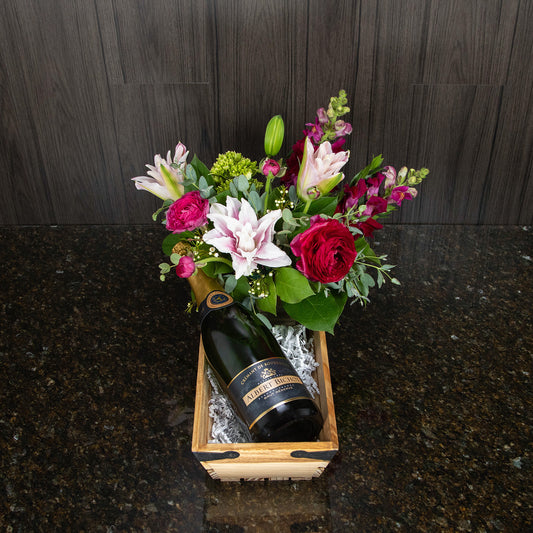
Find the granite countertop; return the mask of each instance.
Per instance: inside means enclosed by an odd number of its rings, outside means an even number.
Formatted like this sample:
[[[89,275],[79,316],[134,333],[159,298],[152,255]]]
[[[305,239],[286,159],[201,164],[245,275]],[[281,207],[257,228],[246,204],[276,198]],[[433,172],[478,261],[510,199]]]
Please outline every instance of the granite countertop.
[[[370,306],[348,306],[328,344],[340,445],[340,450],[321,477],[311,481],[224,483],[211,480],[191,452],[191,441],[199,330],[196,317],[184,312],[189,299],[188,283],[172,278],[160,283],[157,265],[162,259],[159,245],[165,230],[156,225],[139,227],[104,226],[0,227],[1,290],[0,305],[0,530],[8,532],[149,532],[288,531],[292,532],[421,531],[525,532],[533,530],[532,459],[532,373],[533,228],[524,227],[422,226],[389,226],[376,236],[375,251],[388,254],[403,285],[388,285],[372,293]]]

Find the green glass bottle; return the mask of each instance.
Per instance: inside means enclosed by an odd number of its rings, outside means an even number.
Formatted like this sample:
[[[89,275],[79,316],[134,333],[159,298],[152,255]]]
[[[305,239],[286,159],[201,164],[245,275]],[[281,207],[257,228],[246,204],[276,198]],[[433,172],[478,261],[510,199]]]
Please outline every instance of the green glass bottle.
[[[207,361],[222,388],[232,401],[238,413],[248,427],[253,439],[259,442],[312,441],[317,439],[323,424],[322,416],[305,386],[280,347],[270,330],[221,288],[219,284],[200,270],[188,279],[194,292],[201,316],[201,326],[202,340]]]

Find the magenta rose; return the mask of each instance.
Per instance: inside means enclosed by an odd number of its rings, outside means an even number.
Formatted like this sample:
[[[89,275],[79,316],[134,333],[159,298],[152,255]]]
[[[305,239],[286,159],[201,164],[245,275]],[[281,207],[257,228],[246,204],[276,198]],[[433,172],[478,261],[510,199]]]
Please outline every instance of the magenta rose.
[[[193,191],[185,194],[171,205],[167,211],[166,220],[166,228],[174,233],[180,233],[186,231],[191,231],[207,223],[207,216],[209,209],[209,203],[207,199],[203,199],[199,191]]]
[[[280,171],[280,165],[276,160],[269,158],[270,159],[266,159],[261,170],[264,175],[267,176],[271,172],[275,177]]]
[[[355,260],[357,253],[355,247],[354,238],[346,226],[335,219],[323,219],[317,215],[311,218],[311,227],[295,237],[291,243],[291,248],[294,254],[299,258],[296,264],[296,268],[312,281],[327,283],[339,281],[349,272]]]

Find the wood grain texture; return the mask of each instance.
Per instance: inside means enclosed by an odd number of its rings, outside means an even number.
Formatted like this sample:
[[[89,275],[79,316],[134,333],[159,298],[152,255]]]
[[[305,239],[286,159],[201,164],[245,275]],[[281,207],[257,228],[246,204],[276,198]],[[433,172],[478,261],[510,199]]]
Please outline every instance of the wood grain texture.
[[[424,48],[422,83],[457,84],[489,84],[500,85],[505,83],[513,41],[513,34],[517,19],[519,0],[431,0],[427,30],[427,39]]]
[[[497,120],[501,88],[490,86],[452,85],[418,85],[413,87],[413,106],[407,159],[413,167],[417,168],[424,165],[425,159],[433,161],[431,178],[421,185],[419,197],[399,212],[401,222],[413,222],[423,219],[430,223],[442,220],[460,220],[468,224],[478,224],[481,207],[480,202],[490,161],[491,147]]]
[[[533,54],[533,33],[530,28],[533,17],[533,2],[521,1],[514,38],[514,45],[510,61],[507,82],[504,88],[498,123],[491,154],[491,161],[485,187],[482,192],[481,207],[481,222],[507,224],[512,223],[533,224],[533,136],[533,68],[531,67]]]
[[[130,84],[208,83],[207,65],[206,16],[206,2],[202,0],[178,0],[170,2],[162,0],[97,0],[98,17],[102,41],[110,82],[114,84]]]
[[[286,139],[296,139],[306,123],[305,109],[302,104],[305,100],[306,90],[305,76],[307,49],[307,6],[305,2],[288,2],[284,0],[268,0],[260,2],[250,2],[246,0],[233,0],[229,2],[214,2],[212,15],[215,23],[214,50],[216,57],[216,106],[219,124],[219,143],[221,150],[237,150],[249,157],[263,157],[263,145],[264,129],[271,116],[282,113],[287,124]],[[284,147],[290,148],[288,141]]]
[[[533,220],[533,119],[532,115],[533,67],[533,3],[528,0],[268,0],[256,3],[245,0],[90,0],[4,0],[0,9],[0,186],[0,224],[102,223],[148,223],[156,200],[136,190],[129,179],[142,174],[155,153],[165,153],[180,140],[210,165],[219,152],[234,148],[252,158],[261,158],[264,127],[272,114],[282,114],[287,125],[283,153],[287,153],[315,112],[343,87],[349,94],[354,131],[347,145],[352,155],[346,173],[349,177],[379,152],[390,165],[428,166],[432,173],[416,201],[392,217],[391,222],[501,224],[530,224]]]

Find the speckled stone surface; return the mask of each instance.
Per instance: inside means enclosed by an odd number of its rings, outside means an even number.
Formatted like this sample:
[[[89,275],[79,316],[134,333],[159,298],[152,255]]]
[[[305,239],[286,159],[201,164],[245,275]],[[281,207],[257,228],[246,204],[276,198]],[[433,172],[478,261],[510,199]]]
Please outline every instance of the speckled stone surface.
[[[70,227],[0,228],[0,376],[0,532],[72,532],[364,531],[424,531],[523,532],[533,530],[532,370],[533,228],[516,227],[389,226],[376,236],[375,250],[388,254],[403,285],[389,285],[374,293],[368,308],[348,307],[328,344],[341,449],[321,478],[307,482],[222,483],[211,480],[190,452],[198,337],[197,319],[183,312],[188,301],[188,284],[179,280],[159,281],[157,264],[162,260],[159,245],[165,231],[156,225],[147,227]]]

